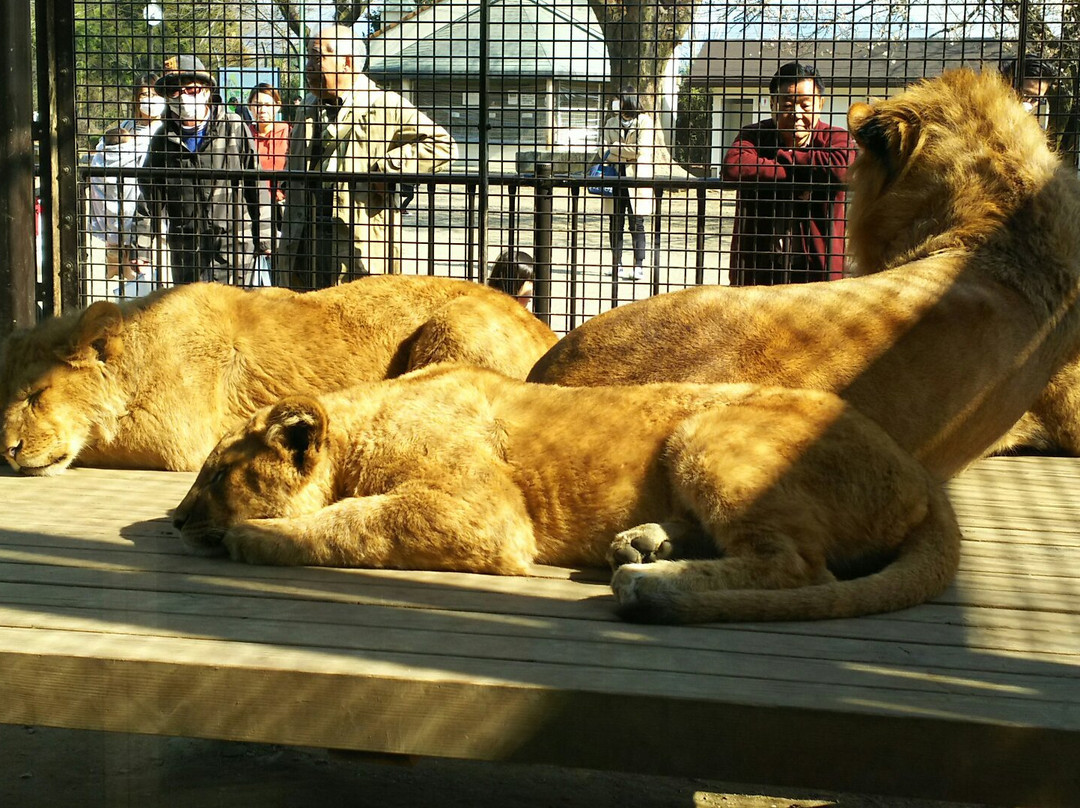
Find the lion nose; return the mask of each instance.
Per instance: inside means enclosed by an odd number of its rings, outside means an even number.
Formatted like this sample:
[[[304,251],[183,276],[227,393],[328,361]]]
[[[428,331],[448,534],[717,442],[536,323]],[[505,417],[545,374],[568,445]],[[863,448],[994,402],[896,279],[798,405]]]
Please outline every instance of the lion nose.
[[[18,443],[8,447],[7,452],[8,456],[14,459],[18,453],[21,449],[23,444],[21,440]]]

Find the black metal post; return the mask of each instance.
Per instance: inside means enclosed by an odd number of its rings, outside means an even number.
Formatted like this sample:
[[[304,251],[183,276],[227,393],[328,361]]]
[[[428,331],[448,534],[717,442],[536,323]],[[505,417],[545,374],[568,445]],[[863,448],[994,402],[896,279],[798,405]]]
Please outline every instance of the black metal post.
[[[650,258],[650,278],[649,276],[651,294],[656,295],[660,293],[659,272],[661,229],[661,210],[664,197],[664,188],[656,188],[655,194],[652,241],[652,254]]]
[[[35,319],[35,286],[36,280],[34,170],[33,141],[31,131],[33,115],[30,4],[23,2],[9,2],[0,7],[0,23],[5,33],[0,44],[0,74],[6,78],[0,82],[0,291],[0,338],[15,329],[32,325]]]
[[[704,284],[705,246],[705,230],[707,191],[704,184],[700,184],[695,188],[697,204],[696,210],[695,265],[695,283],[700,286]]]
[[[38,91],[40,184],[43,210],[42,232],[45,261],[41,294],[45,314],[52,314],[77,307],[79,302],[78,252],[78,194],[76,144],[74,47],[75,37],[74,0],[36,0],[37,37],[36,42]]]
[[[489,42],[490,32],[489,21],[490,13],[489,2],[480,2],[479,21],[481,34],[479,45],[479,58],[480,62],[478,134],[479,164],[478,168],[479,184],[477,243],[477,281],[484,285],[488,279],[489,211],[489,152],[490,148],[489,87]]]
[[[550,326],[551,278],[552,215],[553,207],[553,184],[551,180],[553,170],[551,162],[537,162],[535,166],[536,180],[534,203],[534,313],[542,321]]]
[[[579,232],[583,231],[582,222],[584,215],[582,209],[581,186],[575,185],[570,188],[570,197],[571,215],[569,232],[570,236],[569,248],[569,321],[566,329],[573,330],[578,324],[578,303],[580,255]]]

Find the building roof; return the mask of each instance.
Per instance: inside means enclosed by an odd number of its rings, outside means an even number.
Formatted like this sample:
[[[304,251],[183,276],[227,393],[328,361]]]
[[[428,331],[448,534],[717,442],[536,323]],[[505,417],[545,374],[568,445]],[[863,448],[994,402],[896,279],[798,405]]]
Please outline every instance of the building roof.
[[[1016,52],[1012,43],[986,39],[949,40],[935,39],[910,39],[897,41],[846,40],[834,41],[811,40],[768,42],[741,40],[711,40],[705,43],[692,61],[688,75],[691,85],[714,87],[766,86],[781,64],[792,61],[814,64],[830,88],[899,87],[919,78],[936,75],[944,70],[963,66],[976,67],[987,63],[995,65]]]
[[[488,75],[495,77],[560,77],[604,82],[610,71],[603,34],[585,0],[488,0]],[[372,75],[477,76],[481,74],[481,0],[440,0],[375,33],[368,39],[369,57],[367,72]]]

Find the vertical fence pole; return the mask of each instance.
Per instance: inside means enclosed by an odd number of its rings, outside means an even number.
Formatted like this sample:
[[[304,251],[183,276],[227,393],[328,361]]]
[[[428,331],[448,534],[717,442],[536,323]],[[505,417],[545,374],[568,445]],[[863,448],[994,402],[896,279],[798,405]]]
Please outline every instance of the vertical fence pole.
[[[695,263],[695,283],[700,286],[704,284],[706,214],[707,192],[704,184],[699,184],[696,188],[696,197],[697,203],[696,212]]]
[[[660,269],[659,265],[661,253],[660,249],[661,231],[661,212],[664,199],[664,188],[655,189],[654,214],[652,218],[653,231],[651,235],[652,247],[652,254],[649,258],[650,270],[649,280],[650,284],[650,294],[655,295],[660,294]]]
[[[36,40],[39,120],[40,128],[39,155],[43,212],[42,221],[43,243],[47,254],[42,293],[46,314],[54,314],[77,307],[79,302],[78,254],[79,249],[78,228],[79,207],[76,147],[74,46],[75,35],[74,0],[36,0],[37,35]]]
[[[489,38],[491,33],[489,24],[490,8],[489,2],[481,2],[479,13],[480,36],[479,49],[480,73],[478,99],[479,103],[478,134],[479,163],[478,167],[479,187],[477,241],[477,281],[482,284],[486,284],[488,277],[487,271],[489,235],[489,213],[490,197],[489,174],[490,145],[489,88],[490,69],[489,56]],[[468,273],[472,275],[471,264]]]
[[[436,252],[435,248],[436,240],[436,212],[435,208],[436,196],[436,187],[434,182],[428,182],[427,187],[427,219],[428,223],[427,230],[428,245],[427,254],[427,273],[431,276],[436,275],[435,258]],[[452,199],[449,195],[445,199]],[[453,193],[452,189],[449,193]]]
[[[33,142],[31,137],[32,97],[30,4],[23,2],[7,2],[0,10],[0,23],[4,32],[0,46],[0,76],[6,77],[0,83],[0,338],[16,328],[32,326],[35,316],[35,283],[36,279]]]
[[[581,195],[581,186],[574,185],[570,189],[570,198],[571,214],[569,231],[570,241],[568,246],[570,279],[569,284],[569,318],[566,328],[569,332],[578,326],[579,258],[579,231],[583,229],[582,224],[583,213],[581,209],[582,204]]]
[[[536,180],[534,203],[534,313],[542,321],[550,326],[552,220],[553,200],[552,163],[537,161],[535,168]]]

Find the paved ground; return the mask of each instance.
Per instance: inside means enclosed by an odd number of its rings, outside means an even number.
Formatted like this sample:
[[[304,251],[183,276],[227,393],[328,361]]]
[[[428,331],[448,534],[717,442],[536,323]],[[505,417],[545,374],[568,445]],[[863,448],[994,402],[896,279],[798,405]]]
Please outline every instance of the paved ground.
[[[7,808],[128,808],[301,808],[305,806],[356,806],[360,808],[419,808],[436,805],[440,808],[606,808],[807,808],[826,805],[841,808],[962,808],[955,804],[731,786],[699,780],[449,760],[381,760],[320,750],[0,725],[0,806]]]

